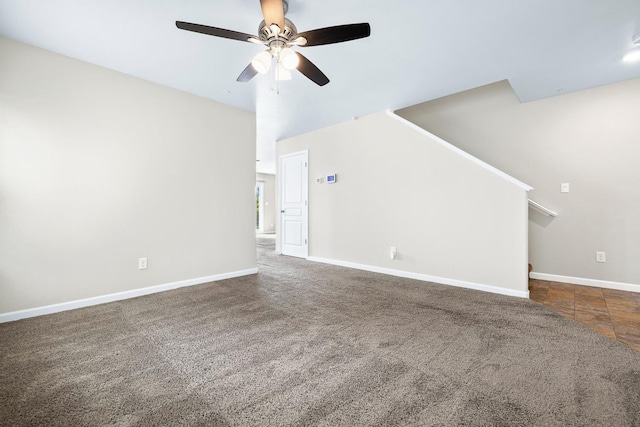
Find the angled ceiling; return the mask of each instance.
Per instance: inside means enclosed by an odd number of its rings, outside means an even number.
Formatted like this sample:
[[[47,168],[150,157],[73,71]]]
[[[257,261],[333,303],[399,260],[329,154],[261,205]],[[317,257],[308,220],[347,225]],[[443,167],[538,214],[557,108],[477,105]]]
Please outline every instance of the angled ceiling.
[[[288,16],[301,31],[346,23],[370,22],[372,37],[339,44],[300,49],[332,80],[327,86],[319,87],[295,71],[292,80],[278,83],[269,75],[258,75],[248,83],[236,83],[237,76],[263,47],[256,45],[177,30],[175,20],[180,20],[256,34],[262,17],[259,0],[164,0],[101,0],[0,0],[0,35],[256,113],[257,118],[259,171],[275,172],[274,153],[275,141],[378,111],[404,107],[508,78],[520,100],[524,102],[628,79],[640,77],[640,64],[623,64],[622,56],[634,48],[631,38],[640,31],[640,0],[480,0],[412,0],[397,2],[290,0]]]

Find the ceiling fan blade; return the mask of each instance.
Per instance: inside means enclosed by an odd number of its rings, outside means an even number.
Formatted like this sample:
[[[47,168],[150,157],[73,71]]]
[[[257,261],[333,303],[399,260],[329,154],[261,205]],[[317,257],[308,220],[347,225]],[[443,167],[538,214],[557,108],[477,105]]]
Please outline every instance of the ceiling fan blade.
[[[303,46],[313,46],[337,43],[368,37],[370,34],[370,25],[367,23],[359,23],[357,24],[349,24],[329,27],[298,33],[296,37],[304,37],[308,42]]]
[[[316,66],[304,56],[300,53],[296,52],[299,58],[299,63],[297,68],[301,73],[314,82],[320,86],[323,86],[330,82],[325,74]]]
[[[177,28],[184,30],[230,39],[248,42],[250,38],[255,39],[258,37],[252,35],[235,31],[197,24],[189,23],[180,21],[176,21]]]
[[[247,82],[251,80],[258,72],[252,65],[250,62],[249,64],[242,72],[238,77],[237,80],[239,82]]]
[[[273,24],[277,24],[280,29],[284,29],[285,25],[284,11],[283,0],[260,0],[261,7],[266,25],[269,26]]]

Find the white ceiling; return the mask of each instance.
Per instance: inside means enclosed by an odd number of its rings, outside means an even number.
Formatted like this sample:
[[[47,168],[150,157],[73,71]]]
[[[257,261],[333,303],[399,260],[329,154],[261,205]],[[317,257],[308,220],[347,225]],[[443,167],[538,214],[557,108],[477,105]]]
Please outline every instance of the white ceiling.
[[[290,0],[288,17],[302,31],[340,24],[370,22],[372,37],[339,44],[299,49],[332,80],[322,88],[295,72],[292,81],[276,83],[270,75],[258,75],[249,83],[236,83],[236,78],[262,46],[177,30],[176,19],[255,34],[262,18],[259,0],[0,0],[0,35],[227,104],[257,114],[259,171],[274,172],[275,141],[382,110],[400,108],[508,78],[521,101],[525,102],[640,76],[640,64],[623,64],[622,56],[634,47],[630,39],[640,31],[640,0],[407,0],[402,2],[353,0]]]

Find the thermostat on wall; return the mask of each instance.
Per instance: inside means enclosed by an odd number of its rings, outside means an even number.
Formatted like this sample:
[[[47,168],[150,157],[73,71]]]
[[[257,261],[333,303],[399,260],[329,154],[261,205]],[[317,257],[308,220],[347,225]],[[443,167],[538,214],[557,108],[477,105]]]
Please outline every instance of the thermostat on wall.
[[[326,181],[328,184],[337,182],[336,181],[336,174],[331,174],[333,175],[327,175],[326,177]]]

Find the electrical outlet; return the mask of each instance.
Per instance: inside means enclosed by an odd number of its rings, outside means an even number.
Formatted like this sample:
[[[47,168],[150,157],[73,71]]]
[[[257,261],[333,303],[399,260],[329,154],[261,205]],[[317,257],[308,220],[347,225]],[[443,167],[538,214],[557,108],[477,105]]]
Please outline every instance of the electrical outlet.
[[[139,258],[138,267],[140,270],[145,269],[147,269],[148,259],[146,258]]]
[[[601,263],[605,263],[606,261],[606,253],[604,252],[596,252],[596,261]]]
[[[570,188],[570,184],[568,183],[562,183],[561,186],[561,192],[564,193],[569,193]]]
[[[396,247],[390,247],[390,259],[395,259],[397,255],[397,251]]]

